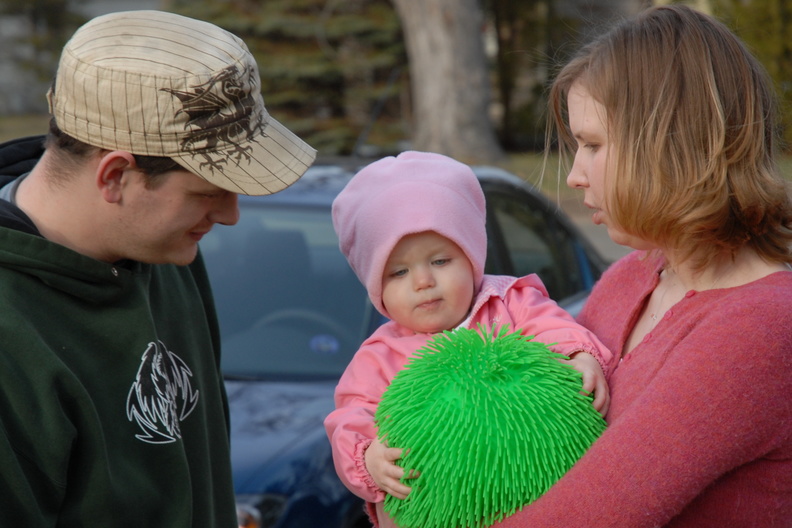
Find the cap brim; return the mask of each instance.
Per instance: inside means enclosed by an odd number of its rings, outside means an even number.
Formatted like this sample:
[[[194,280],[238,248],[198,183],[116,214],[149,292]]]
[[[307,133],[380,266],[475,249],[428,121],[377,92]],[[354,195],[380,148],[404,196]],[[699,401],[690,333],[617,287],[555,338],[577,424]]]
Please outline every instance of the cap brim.
[[[188,170],[223,189],[245,195],[267,195],[281,191],[297,181],[313,163],[316,157],[316,151],[270,115],[267,124],[263,126],[263,133],[237,143],[221,141],[226,147],[212,150],[206,149],[188,152],[173,159]]]

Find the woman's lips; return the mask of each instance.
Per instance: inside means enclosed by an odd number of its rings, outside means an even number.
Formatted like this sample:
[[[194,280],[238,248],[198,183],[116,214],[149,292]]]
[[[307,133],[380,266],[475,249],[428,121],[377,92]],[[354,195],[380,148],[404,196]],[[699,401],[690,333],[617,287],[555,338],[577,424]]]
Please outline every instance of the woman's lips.
[[[595,225],[599,225],[603,223],[602,216],[602,210],[588,203],[584,202],[584,205],[588,208],[593,210],[592,217],[591,216],[592,221]]]

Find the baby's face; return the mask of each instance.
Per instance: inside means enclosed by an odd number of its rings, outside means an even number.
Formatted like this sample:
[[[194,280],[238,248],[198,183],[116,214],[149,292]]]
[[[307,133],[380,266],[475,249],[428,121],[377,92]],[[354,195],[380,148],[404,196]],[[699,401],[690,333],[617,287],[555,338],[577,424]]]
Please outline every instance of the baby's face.
[[[457,244],[435,232],[428,231],[405,236],[396,244],[387,261],[383,274],[382,302],[391,318],[398,323],[418,333],[435,333],[454,328],[464,320],[472,304],[474,291],[474,273],[469,259]]]

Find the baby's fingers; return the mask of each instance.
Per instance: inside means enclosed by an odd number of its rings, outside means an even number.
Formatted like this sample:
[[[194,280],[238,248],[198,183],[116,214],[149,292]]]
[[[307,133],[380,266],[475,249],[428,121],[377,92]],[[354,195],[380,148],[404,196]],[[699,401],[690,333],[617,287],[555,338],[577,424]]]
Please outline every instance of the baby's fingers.
[[[417,470],[411,469],[407,472],[406,478],[411,479],[417,478],[421,475],[420,474]]]
[[[397,481],[388,489],[384,490],[393,496],[399,499],[406,499],[410,492],[411,492],[411,488]]]
[[[384,449],[384,455],[385,459],[392,463],[394,463],[401,458],[402,454],[402,448],[389,448]]]
[[[600,380],[597,384],[594,394],[595,397],[592,403],[595,409],[604,417],[608,412],[610,400],[610,393],[607,384],[604,380]]]
[[[392,467],[399,471],[393,471],[383,483],[382,488],[385,492],[399,499],[405,499],[412,489],[410,487],[401,482],[401,476],[404,475],[404,470],[396,466]]]
[[[582,394],[593,394],[597,388],[597,383],[596,376],[593,374],[585,371],[582,375]]]

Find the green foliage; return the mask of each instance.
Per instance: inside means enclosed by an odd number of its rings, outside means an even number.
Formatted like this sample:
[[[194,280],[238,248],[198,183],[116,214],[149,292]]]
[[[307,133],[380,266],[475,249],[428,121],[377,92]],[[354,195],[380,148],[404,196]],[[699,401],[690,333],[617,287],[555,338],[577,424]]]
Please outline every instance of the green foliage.
[[[378,129],[399,131],[392,135],[400,140],[402,107],[398,96],[404,85],[400,78],[394,79],[394,72],[406,71],[406,59],[398,17],[388,0],[173,0],[170,10],[212,22],[238,35],[248,44],[259,65],[265,102],[271,114],[325,155],[351,154],[358,138],[374,119],[378,119]],[[387,134],[380,134],[381,140],[388,141]]]
[[[587,26],[596,27],[603,15],[596,11],[594,3],[578,2],[579,16],[571,16],[568,8],[565,13],[554,0],[483,0],[486,16],[491,21],[497,43],[493,75],[499,102],[502,106],[502,116],[499,129],[501,144],[509,151],[538,150],[543,148],[546,123],[546,88],[558,66],[563,64],[577,45],[586,38],[584,34]]]
[[[25,22],[29,32],[17,39],[21,50],[30,48],[31,54],[23,53],[17,59],[17,64],[23,68],[33,71],[37,78],[48,81],[52,78],[53,73],[56,69],[61,49],[71,35],[81,24],[85,22],[85,18],[75,13],[74,8],[81,0],[0,0],[0,15],[20,16]]]
[[[441,528],[478,527],[491,524],[539,497],[571,467],[605,429],[605,422],[591,404],[591,397],[581,395],[581,375],[546,346],[516,332],[509,334],[506,328],[489,333],[480,327],[479,331],[464,329],[441,333],[414,355],[404,369],[397,374],[384,394],[376,412],[379,435],[389,446],[404,449],[399,466],[419,472],[419,477],[402,479],[412,490],[405,501],[386,495],[385,509],[400,528]]]
[[[536,90],[532,89],[518,88],[518,81],[528,78],[528,82],[534,86],[541,85],[545,79],[534,75],[526,76],[526,72],[533,72],[537,63],[543,62],[549,37],[548,18],[551,12],[546,0],[531,0],[516,2],[509,0],[485,0],[485,9],[492,22],[497,46],[495,58],[495,85],[499,101],[504,109],[499,131],[501,141],[506,148],[514,148],[521,144],[520,136],[527,136],[529,143],[535,134],[532,129],[535,122],[525,120],[514,111],[520,107],[523,113],[534,114],[533,108],[542,104],[542,99],[534,97]]]
[[[764,66],[773,80],[780,99],[782,132],[787,148],[792,144],[792,4],[786,0],[713,0],[713,12],[730,26],[744,41]]]

